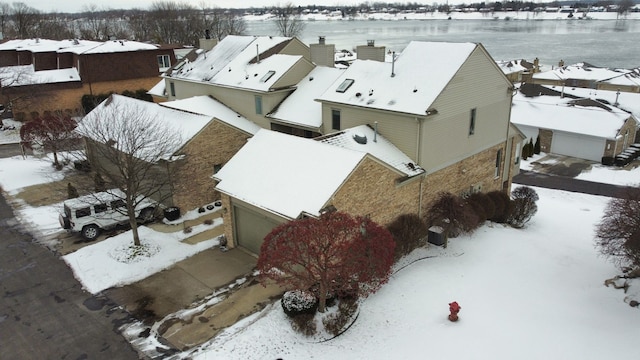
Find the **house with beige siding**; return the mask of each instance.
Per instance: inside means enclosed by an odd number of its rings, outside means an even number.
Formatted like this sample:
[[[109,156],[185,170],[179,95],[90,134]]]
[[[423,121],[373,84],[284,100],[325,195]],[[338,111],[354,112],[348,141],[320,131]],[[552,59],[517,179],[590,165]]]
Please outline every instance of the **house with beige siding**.
[[[310,59],[309,47],[296,38],[264,36],[237,36],[229,35],[222,40],[209,51],[201,51],[195,60],[182,62],[163,75],[168,100],[184,99],[199,95],[209,95],[233,109],[263,128],[270,128],[270,120],[265,116],[275,109],[295,88],[299,81],[315,67]]]
[[[337,210],[367,216],[384,225],[407,213],[422,215],[438,194],[444,191],[462,195],[480,191],[510,190],[511,179],[519,168],[519,153],[524,136],[509,123],[513,88],[511,83],[481,45],[468,43],[461,44],[412,42],[392,63],[358,59],[345,71],[325,70],[334,80],[325,84],[314,83],[322,70],[316,69],[303,78],[295,91],[268,116],[272,121],[306,129],[322,135],[313,140],[303,139],[262,131],[248,142],[215,177],[226,210],[225,217],[226,234],[231,246],[241,245],[256,253],[264,236],[279,223],[305,216],[317,216],[324,211]],[[383,144],[389,145],[388,151],[376,151]],[[260,177],[241,174],[253,171],[260,173]],[[315,107],[308,102],[310,96],[314,96]]]

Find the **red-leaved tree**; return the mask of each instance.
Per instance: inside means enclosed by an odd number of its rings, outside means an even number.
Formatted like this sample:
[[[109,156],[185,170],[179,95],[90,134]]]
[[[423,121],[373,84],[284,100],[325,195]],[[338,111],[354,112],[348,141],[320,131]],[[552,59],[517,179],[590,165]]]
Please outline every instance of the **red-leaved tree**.
[[[62,115],[46,115],[31,120],[25,123],[20,129],[20,134],[22,142],[26,147],[31,148],[35,145],[52,152],[54,156],[54,165],[58,168],[61,166],[58,158],[58,152],[68,146],[70,142],[78,138],[78,136],[74,131],[78,124],[71,117]]]
[[[355,217],[339,212],[332,212],[323,215],[318,219],[308,218],[291,221],[277,227],[265,237],[260,253],[257,266],[260,272],[262,281],[271,279],[284,286],[306,290],[311,288],[316,289],[319,302],[318,311],[324,312],[327,296],[331,294],[342,295],[350,294],[365,296],[378,290],[388,279],[393,261],[395,244],[391,233],[366,217]]]

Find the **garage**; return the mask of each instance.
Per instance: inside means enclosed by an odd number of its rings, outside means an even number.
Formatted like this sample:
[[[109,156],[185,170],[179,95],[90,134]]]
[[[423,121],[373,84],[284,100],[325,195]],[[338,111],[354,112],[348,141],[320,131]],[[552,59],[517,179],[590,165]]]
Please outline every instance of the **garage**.
[[[604,148],[606,143],[606,139],[570,133],[554,131],[551,146],[551,153],[584,159],[600,162],[604,153]]]
[[[264,237],[275,227],[280,224],[277,221],[269,217],[265,214],[261,214],[244,207],[234,205],[233,209],[235,218],[235,237],[238,246],[241,246],[253,253],[259,254]]]

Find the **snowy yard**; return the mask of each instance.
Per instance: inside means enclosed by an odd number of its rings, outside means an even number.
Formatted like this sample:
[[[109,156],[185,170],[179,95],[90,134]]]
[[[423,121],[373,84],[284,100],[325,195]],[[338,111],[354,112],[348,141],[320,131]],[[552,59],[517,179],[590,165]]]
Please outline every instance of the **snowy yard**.
[[[195,351],[180,353],[179,357],[199,359],[325,359],[422,359],[602,359],[609,358],[636,359],[640,354],[636,342],[640,333],[640,310],[625,303],[625,296],[639,293],[640,284],[635,283],[628,293],[603,286],[604,281],[618,274],[618,270],[598,253],[594,246],[594,224],[598,222],[609,198],[536,188],[539,195],[538,212],[525,229],[520,230],[488,223],[472,235],[453,239],[447,249],[432,247],[415,251],[405,262],[429,256],[397,271],[380,291],[362,302],[358,319],[350,329],[338,338],[320,343],[293,332],[278,303],[238,323]],[[177,239],[149,233],[142,227],[143,238],[153,238],[160,247],[157,254],[141,262],[126,264],[115,260],[117,251],[131,239],[125,234],[86,247],[65,257],[87,289],[93,292],[146,277],[189,255],[177,246],[186,246]],[[0,159],[0,186],[9,194],[19,191],[20,187],[56,178],[49,163],[31,158],[18,158]],[[33,224],[39,232],[57,231],[57,206],[37,208],[25,206],[16,212],[20,218]],[[638,183],[640,170],[622,171],[597,166],[579,178],[625,185]],[[447,320],[448,302],[457,301],[461,306],[460,321],[452,323]],[[215,239],[201,243],[203,247],[215,246]]]

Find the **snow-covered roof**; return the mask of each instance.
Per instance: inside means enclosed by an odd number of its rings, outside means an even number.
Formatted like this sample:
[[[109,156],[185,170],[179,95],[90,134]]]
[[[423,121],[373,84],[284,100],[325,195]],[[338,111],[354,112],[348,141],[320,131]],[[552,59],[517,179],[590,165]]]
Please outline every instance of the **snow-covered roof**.
[[[336,68],[317,66],[309,74],[298,83],[294,92],[290,95],[277,107],[275,111],[268,115],[269,117],[283,122],[311,128],[319,128],[322,124],[322,104],[315,101],[340,75],[344,71]]]
[[[505,74],[509,74],[527,71],[531,71],[534,65],[531,63],[523,59],[516,60],[500,60],[495,62]]]
[[[395,64],[368,60],[357,60],[320,96],[318,100],[371,108],[420,115],[424,114],[478,45],[471,43],[424,42],[412,41],[396,59]]]
[[[233,157],[214,177],[220,181],[216,189],[233,197],[286,218],[295,219],[303,212],[318,216],[321,209],[367,154],[350,150],[316,141],[262,129],[243,146]],[[260,176],[248,176],[248,174],[254,174]]]
[[[640,119],[640,93],[624,92],[620,92],[608,90],[600,90],[584,88],[564,87],[564,90],[558,86],[543,86],[545,87],[560,92],[563,90],[565,94],[578,97],[596,100],[616,107],[623,110],[631,113],[638,119]],[[618,105],[615,105],[617,100]]]
[[[70,68],[51,70],[34,71],[33,65],[21,65],[19,66],[12,66],[0,68],[0,83],[4,86],[12,87],[17,86],[58,83],[80,81],[80,76],[75,68]]]
[[[618,69],[614,70],[606,68],[595,67],[584,63],[579,63],[577,64],[560,67],[547,71],[540,72],[533,75],[533,79],[550,80],[558,80],[571,79],[584,80],[601,81],[617,77],[630,71]]]
[[[268,91],[274,83],[282,77],[302,56],[277,54],[278,47],[286,45],[293,38],[285,37],[259,36],[239,36],[229,35],[208,52],[202,53],[192,62],[185,62],[180,66],[176,66],[170,74],[164,75],[174,78],[203,82],[225,86],[245,88],[261,91]]]
[[[158,46],[150,44],[135,41],[127,40],[110,40],[105,42],[100,43],[96,46],[89,48],[83,50],[77,53],[86,54],[111,53],[124,52],[128,52],[144,50],[154,50],[158,49]]]
[[[98,121],[105,119],[110,119],[114,116],[113,111],[117,111],[130,112],[131,115],[143,116],[162,123],[171,131],[179,133],[181,142],[176,144],[176,148],[168,149],[170,153],[164,155],[165,158],[169,158],[201,130],[212,120],[211,116],[193,113],[170,108],[154,103],[140,100],[120,95],[113,94],[110,98],[104,101],[83,118],[78,127],[78,132],[86,136],[91,136],[91,133],[83,132],[83,128],[87,127],[91,127],[92,123]],[[101,141],[101,139],[94,138],[92,140]]]
[[[256,134],[260,128],[258,125],[232,110],[223,104],[209,96],[204,95],[184,99],[160,103],[161,106],[208,116],[209,117],[214,117],[224,122],[250,134]]]
[[[572,106],[568,102],[573,99],[562,99],[552,96],[539,96],[532,98],[527,98],[518,93],[514,98],[511,115],[511,122],[517,126],[522,125],[596,137],[614,139],[625,122],[631,115],[623,111],[614,108],[610,111],[597,107]]]
[[[636,87],[640,86],[640,69],[632,69],[630,72],[605,80],[599,82],[604,83],[611,85]]]
[[[162,79],[148,91],[147,90],[147,94],[154,95],[160,97],[167,97],[166,88],[166,84],[165,79]]]
[[[424,170],[421,168],[410,158],[389,141],[367,125],[361,125],[334,134],[330,134],[317,140],[325,143],[356,151],[365,152],[385,163],[405,175],[410,177],[424,173]]]

